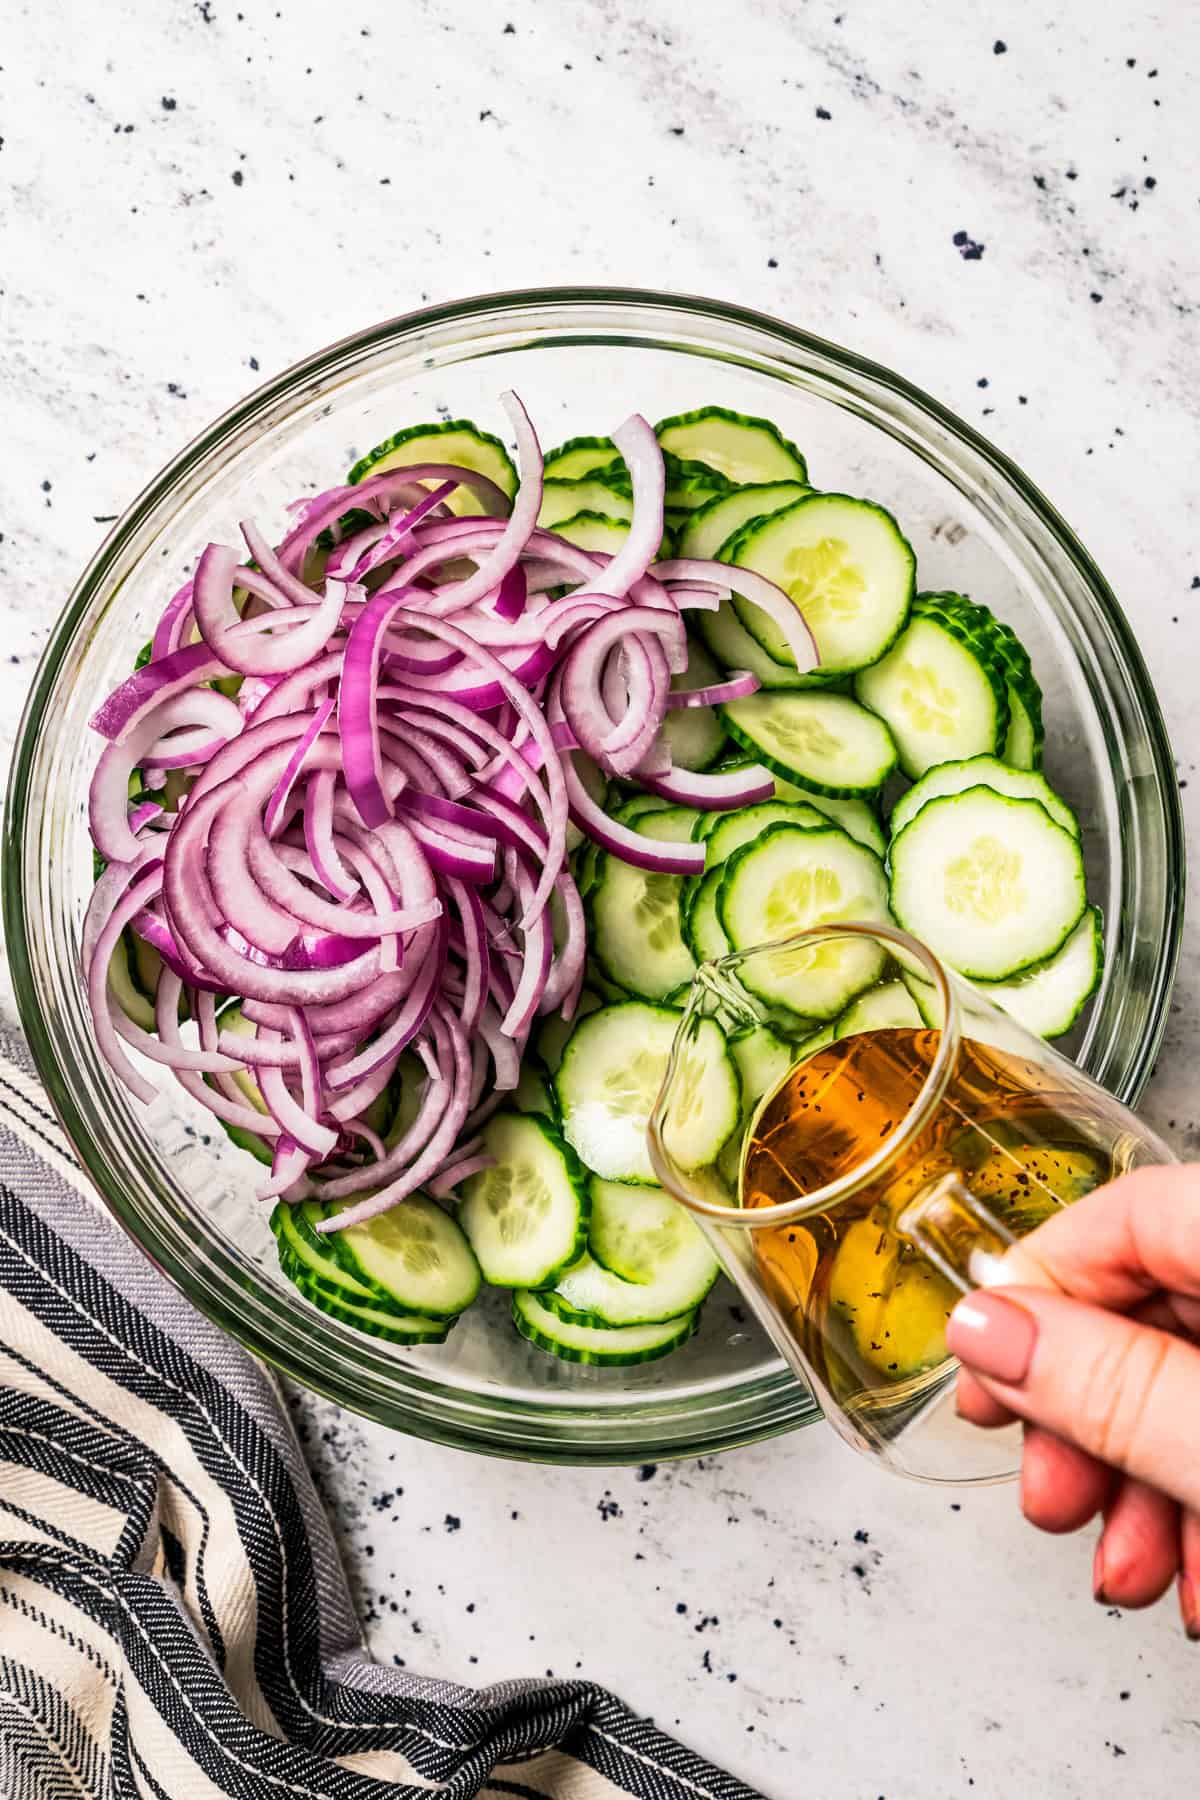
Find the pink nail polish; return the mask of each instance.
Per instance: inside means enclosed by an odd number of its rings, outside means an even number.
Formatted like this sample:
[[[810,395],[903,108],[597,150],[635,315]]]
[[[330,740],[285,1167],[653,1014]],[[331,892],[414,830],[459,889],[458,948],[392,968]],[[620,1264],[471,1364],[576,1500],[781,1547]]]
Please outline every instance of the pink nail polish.
[[[1011,1384],[1017,1384],[1024,1380],[1031,1362],[1037,1336],[1036,1322],[1028,1311],[997,1293],[980,1291],[961,1299],[951,1314],[947,1329],[947,1344],[952,1353],[980,1374]]]
[[[1178,1581],[1179,1605],[1187,1637],[1192,1641],[1200,1641],[1200,1596],[1195,1579],[1188,1574],[1181,1574]]]
[[[1105,1605],[1109,1604],[1108,1596],[1105,1590],[1105,1561],[1103,1539],[1097,1543],[1093,1562],[1092,1581],[1094,1598],[1098,1604]]]

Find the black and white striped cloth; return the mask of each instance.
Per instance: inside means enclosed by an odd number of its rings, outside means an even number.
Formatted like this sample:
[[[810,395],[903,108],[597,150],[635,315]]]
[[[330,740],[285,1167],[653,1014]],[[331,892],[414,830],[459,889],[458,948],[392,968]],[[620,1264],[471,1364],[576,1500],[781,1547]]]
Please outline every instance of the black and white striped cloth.
[[[18,1043],[0,1036],[0,1789],[3,1800],[271,1800],[405,1800],[427,1795],[553,1800],[761,1800],[636,1717],[605,1691],[583,1681],[510,1681],[477,1691],[371,1662],[356,1623],[333,1539],[269,1375],[182,1300],[99,1209]]]

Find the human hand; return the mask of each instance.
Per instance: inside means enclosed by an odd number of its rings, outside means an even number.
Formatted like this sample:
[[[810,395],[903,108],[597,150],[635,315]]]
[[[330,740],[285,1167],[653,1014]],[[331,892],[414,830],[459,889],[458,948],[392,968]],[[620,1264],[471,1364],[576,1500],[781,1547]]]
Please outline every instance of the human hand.
[[[964,1365],[958,1377],[958,1411],[977,1426],[992,1427],[1020,1418],[1026,1422],[1021,1485],[1021,1507],[1030,1522],[1049,1532],[1075,1531],[1101,1512],[1103,1524],[1092,1573],[1096,1600],[1131,1607],[1150,1605],[1178,1575],[1180,1609],[1189,1638],[1200,1637],[1200,1165],[1144,1168],[1092,1193],[1044,1223],[1012,1252],[1017,1282],[964,1297],[952,1313],[946,1342]]]

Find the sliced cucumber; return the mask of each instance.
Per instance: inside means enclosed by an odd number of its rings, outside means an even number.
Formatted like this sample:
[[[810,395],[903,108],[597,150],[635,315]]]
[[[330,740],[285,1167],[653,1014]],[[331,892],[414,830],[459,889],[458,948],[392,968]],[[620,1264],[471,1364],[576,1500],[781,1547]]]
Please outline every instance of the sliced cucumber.
[[[856,698],[886,720],[898,745],[901,769],[915,780],[940,763],[986,754],[999,756],[1005,744],[1009,715],[1005,679],[993,655],[989,640],[960,615],[924,609],[918,602],[910,622],[886,657],[855,679]]]
[[[519,1333],[531,1343],[564,1361],[589,1365],[628,1366],[647,1362],[665,1356],[686,1342],[696,1329],[697,1315],[693,1314],[659,1324],[614,1329],[585,1326],[559,1318],[543,1304],[543,1296],[527,1291],[518,1291],[513,1298],[513,1320]]]
[[[600,1267],[625,1282],[658,1289],[667,1279],[676,1290],[686,1286],[697,1296],[692,1305],[699,1305],[717,1276],[717,1263],[698,1225],[679,1204],[656,1187],[606,1182],[595,1176],[591,1182],[592,1209],[589,1242],[590,1255]],[[567,1292],[562,1281],[558,1285],[560,1294]]]
[[[837,1035],[835,1024],[831,1021],[805,1037],[795,1046],[794,1059],[798,1063],[806,1061],[823,1049],[836,1041]]]
[[[1090,907],[1056,955],[1013,982],[1003,983],[978,982],[979,989],[1029,1031],[1046,1038],[1060,1037],[1071,1029],[1099,984],[1104,962],[1103,921],[1098,908]]]
[[[1009,723],[1002,758],[1016,768],[1035,769],[1040,768],[1044,736],[1041,689],[1036,679],[1028,652],[1010,626],[996,618],[989,609],[957,593],[942,592],[923,596],[923,604],[957,614],[972,625],[988,643],[993,657],[1005,677],[1009,714]]]
[[[1054,955],[1082,918],[1086,902],[1084,871],[1079,842],[1052,819],[1038,800],[1007,798],[983,786],[929,801],[893,842],[891,850],[891,904],[897,921],[952,966],[968,976],[1002,981]]]
[[[721,924],[734,950],[750,950],[802,929],[848,921],[887,922],[887,882],[879,859],[834,826],[819,832],[779,823],[733,854],[725,866],[717,903]],[[770,951],[744,961],[738,972],[743,985],[760,999],[810,1019],[829,1019],[843,1010],[852,998],[879,978],[886,954],[870,939]]]
[[[731,946],[721,924],[716,908],[723,868],[719,866],[704,873],[690,890],[685,903],[681,900],[683,936],[696,965],[719,960],[731,953]]]
[[[715,611],[699,613],[695,627],[708,648],[723,668],[730,672],[746,670],[755,675],[765,686],[777,689],[809,689],[813,684],[813,677],[776,663],[742,626],[731,600],[726,600]]]
[[[812,491],[805,484],[793,481],[748,484],[713,496],[689,515],[679,540],[679,556],[687,558],[714,559],[727,542],[751,520],[768,517]]]
[[[478,1294],[481,1277],[478,1262],[460,1225],[431,1199],[415,1193],[396,1206],[366,1222],[322,1235],[343,1268],[385,1293],[403,1311],[445,1320],[468,1308]],[[333,1205],[325,1209],[326,1219],[335,1219],[344,1206]]]
[[[629,521],[633,513],[632,491],[627,477],[603,472],[575,479],[549,479],[544,482],[542,503],[538,516],[537,525],[555,531],[560,522],[569,520],[584,511],[600,513],[611,519]]]
[[[592,510],[581,510],[568,518],[556,522],[553,528],[554,533],[577,547],[587,551],[615,555],[621,548],[628,534],[628,520],[615,518],[611,514]]]
[[[721,709],[727,732],[755,757],[783,778],[812,793],[843,797],[861,797],[880,788],[896,766],[897,750],[886,724],[848,696],[816,692],[797,693],[763,690],[747,698],[726,703]]]
[[[817,642],[821,662],[814,678],[821,682],[865,668],[882,657],[902,629],[913,601],[916,557],[892,516],[872,503],[825,492],[804,497],[766,519],[751,519],[721,550],[721,560],[763,574],[791,597]],[[736,593],[736,577],[731,577],[735,586],[734,606],[741,624],[777,664],[794,667],[782,630],[768,615]]]
[[[126,1016],[144,1031],[153,1032],[156,1028],[155,1010],[151,1000],[142,990],[134,975],[137,938],[128,928],[115,943],[107,974],[108,991]]]
[[[900,980],[882,983],[860,995],[834,1022],[833,1036],[838,1039],[871,1031],[902,1028],[921,1029],[924,1021],[913,997]]]
[[[835,797],[804,790],[775,773],[775,800],[810,806],[845,830],[849,835],[875,852],[881,859],[886,856],[887,842],[879,816],[870,802],[859,798]],[[717,767],[721,769],[746,766],[758,760],[740,749],[737,756],[723,757]],[[725,814],[705,814],[714,826]],[[699,835],[708,836],[702,827]]]
[[[281,1266],[303,1296],[323,1313],[380,1340],[403,1346],[435,1346],[445,1342],[455,1320],[437,1320],[402,1314],[355,1300],[314,1280],[301,1269],[281,1257]]]
[[[357,485],[370,476],[423,462],[436,462],[472,469],[488,477],[511,499],[519,484],[516,470],[500,438],[481,430],[470,420],[450,420],[416,425],[402,430],[380,444],[351,467],[348,483]],[[459,486],[449,498],[451,510],[459,514],[474,514],[488,510],[470,488]]]
[[[555,1083],[564,1134],[588,1168],[605,1179],[647,1183],[655,1179],[646,1144],[647,1124],[664,1078],[681,1015],[676,1011],[634,1001],[605,1007],[581,1022],[566,1048]],[[684,1167],[700,1167],[713,1161],[737,1125],[741,1108],[738,1078],[721,1032],[711,1020],[697,1020],[695,1040],[686,1049],[671,1127],[671,1150]]]
[[[505,1112],[495,1114],[483,1130],[483,1150],[495,1163],[464,1182],[458,1217],[474,1251],[485,1279],[497,1286],[535,1288],[552,1283],[560,1271],[577,1260],[586,1247],[590,1204],[587,1176],[571,1150],[548,1119]]]
[[[609,1242],[632,1257],[642,1256],[646,1272],[641,1280],[624,1279],[589,1255],[561,1274],[553,1291],[539,1296],[551,1311],[576,1323],[614,1328],[663,1322],[693,1312],[706,1298],[719,1272],[717,1261],[697,1225],[677,1203],[659,1190],[606,1183],[612,1191],[634,1197],[624,1203],[614,1202],[609,1207]]]
[[[715,707],[679,707],[666,713],[659,739],[670,749],[673,767],[690,771],[701,771],[710,768],[728,746],[724,728]],[[722,672],[705,648],[694,639],[689,639],[687,671],[671,677],[671,690],[680,691],[711,686],[722,679]]]
[[[394,1311],[390,1297],[372,1282],[352,1272],[339,1262],[328,1243],[313,1231],[313,1224],[324,1217],[324,1210],[319,1202],[311,1201],[295,1204],[279,1201],[273,1209],[269,1223],[278,1245],[281,1261],[287,1257],[295,1269],[302,1271],[308,1279],[352,1301]]]
[[[682,877],[638,868],[611,854],[602,854],[595,866],[595,878],[586,901],[593,957],[604,975],[623,989],[644,999],[659,1000],[692,978],[695,965],[681,933],[679,903]],[[623,820],[640,834],[670,841],[688,841],[697,814],[690,808],[670,807]]]
[[[828,821],[816,807],[801,801],[768,800],[749,805],[734,812],[711,815],[716,823],[705,835],[706,851],[705,874],[727,859],[734,851],[753,840],[772,824],[786,823],[807,829],[828,829]]]
[[[794,1064],[797,1056],[797,1047],[770,1026],[760,1025],[729,1038],[729,1046],[741,1079],[744,1115],[748,1116],[766,1094],[773,1092]]]
[[[519,1081],[512,1095],[513,1106],[519,1113],[542,1117],[553,1123],[558,1119],[548,1072],[531,1053],[527,1052],[523,1061]]]
[[[1081,830],[1074,814],[1039,773],[1015,768],[994,756],[982,755],[973,758],[945,763],[931,768],[897,803],[889,819],[892,835],[898,835],[928,801],[945,795],[963,792],[977,786],[984,786],[1009,797],[1038,800],[1055,822],[1078,839]]]
[[[612,440],[606,437],[582,436],[570,439],[546,454],[544,461],[544,477],[559,479],[577,479],[588,475],[597,470],[610,466],[618,454]]]
[[[731,483],[725,475],[703,460],[683,458],[664,452],[664,469],[666,480],[664,504],[667,515],[673,517],[681,515],[684,523],[688,516],[712,499],[731,490]]]
[[[714,405],[661,420],[654,429],[662,450],[678,457],[701,460],[737,484],[788,481],[808,482],[804,456],[770,421],[745,415]]]

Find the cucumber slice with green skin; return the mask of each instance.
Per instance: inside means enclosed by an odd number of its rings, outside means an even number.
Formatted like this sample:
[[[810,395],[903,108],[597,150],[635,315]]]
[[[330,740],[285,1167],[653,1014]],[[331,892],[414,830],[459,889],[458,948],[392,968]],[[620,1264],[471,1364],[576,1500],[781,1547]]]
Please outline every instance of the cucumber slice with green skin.
[[[834,827],[818,832],[780,823],[732,855],[725,866],[716,904],[722,927],[734,950],[749,950],[808,927],[889,920],[887,882],[881,863],[871,852]],[[818,1021],[837,1016],[855,996],[879,979],[886,958],[883,948],[865,938],[770,954],[747,960],[738,971],[743,985],[761,1000]]]
[[[660,741],[670,749],[674,768],[701,772],[710,768],[728,747],[723,725],[714,707],[707,706],[678,708],[667,712],[660,733]],[[692,690],[713,685],[722,679],[722,671],[701,643],[689,637],[687,670],[671,678],[670,686],[673,691]]]
[[[727,672],[748,671],[756,676],[764,686],[776,689],[810,689],[814,684],[814,677],[808,674],[801,675],[796,669],[775,663],[741,625],[731,600],[725,600],[715,611],[698,613],[695,626],[706,646]]]
[[[596,992],[604,1004],[615,1004],[627,1001],[632,997],[626,989],[608,979],[595,963],[594,959],[589,957],[585,965],[585,972],[588,983]]]
[[[1103,920],[1098,908],[1090,907],[1055,956],[1012,983],[977,983],[979,990],[1028,1030],[1047,1039],[1061,1036],[1072,1028],[1099,985],[1104,963]]]
[[[617,807],[613,815],[620,823],[631,825],[645,813],[675,810],[675,803],[660,796],[647,793],[633,793]]]
[[[833,1022],[829,1022],[798,1042],[794,1050],[794,1059],[796,1063],[805,1061],[834,1042],[838,1035]]]
[[[775,774],[775,800],[811,806],[881,858],[886,857],[887,841],[879,816],[870,802],[859,798],[834,797],[824,794],[817,794],[799,787]],[[748,766],[758,759],[740,751],[737,757],[724,757],[716,767],[723,769]],[[724,814],[704,814],[714,827]],[[702,826],[698,833],[699,837],[707,835]]]
[[[324,1217],[324,1210],[319,1202],[311,1201],[295,1204],[279,1201],[273,1210],[268,1223],[276,1239],[281,1261],[285,1258],[311,1282],[350,1301],[392,1311],[396,1310],[389,1296],[374,1284],[349,1271],[332,1255],[327,1242],[315,1233],[312,1223]]]
[[[928,801],[949,794],[964,792],[976,786],[984,786],[1009,797],[1038,800],[1053,820],[1078,839],[1081,834],[1076,816],[1039,773],[1013,768],[1005,761],[987,754],[934,766],[896,804],[889,819],[892,835],[898,835]]]
[[[557,1111],[548,1073],[528,1051],[522,1065],[519,1081],[512,1095],[512,1104],[517,1112],[527,1115],[543,1117],[553,1125],[557,1120]]]
[[[891,905],[897,921],[954,968],[975,979],[1002,981],[1055,955],[1082,918],[1086,904],[1084,868],[1078,840],[1052,820],[1038,800],[1007,798],[983,786],[930,801],[891,843]]]
[[[684,1344],[696,1329],[697,1315],[693,1314],[661,1324],[611,1329],[581,1325],[559,1318],[543,1304],[544,1296],[520,1290],[513,1297],[513,1319],[518,1332],[532,1344],[564,1361],[597,1366],[631,1366],[663,1357]]]
[[[550,1311],[575,1323],[611,1328],[660,1323],[692,1313],[707,1296],[720,1270],[716,1259],[695,1223],[679,1205],[660,1190],[608,1184],[613,1190],[636,1198],[626,1203],[624,1215],[630,1253],[639,1238],[643,1255],[649,1259],[645,1279],[637,1282],[621,1278],[589,1255],[561,1274],[553,1290],[539,1296]],[[609,1206],[610,1228],[620,1232],[618,1202]],[[650,1194],[648,1203],[639,1197]]]
[[[689,515],[680,538],[679,555],[686,558],[715,559],[724,546],[750,521],[768,517],[798,499],[806,497],[812,490],[802,483],[793,481],[748,484],[713,496]]]
[[[685,903],[681,898],[683,936],[696,965],[719,960],[731,953],[731,947],[722,927],[717,910],[717,901],[723,869],[719,866],[698,878]]]
[[[760,1025],[730,1038],[729,1047],[739,1071],[742,1087],[744,1113],[749,1116],[763,1096],[774,1091],[790,1070],[798,1056],[795,1045],[770,1026]]]
[[[806,804],[783,801],[763,801],[732,812],[706,815],[711,822],[707,830],[701,823],[696,833],[706,844],[705,868],[702,876],[684,878],[680,899],[685,941],[688,937],[687,922],[693,896],[701,881],[717,870],[734,850],[751,841],[772,823],[786,822],[818,830],[826,826],[828,822],[817,809]]]
[[[554,1084],[565,1135],[589,1170],[607,1180],[655,1184],[646,1141],[647,1124],[663,1081],[681,1015],[674,1010],[632,1001],[605,1007],[582,1021],[568,1044]],[[698,1020],[695,1041],[688,1048],[680,1092],[687,1119],[670,1127],[671,1150],[684,1167],[698,1167],[713,1162],[741,1116],[738,1075],[727,1051],[723,1034],[711,1020]]]
[[[787,592],[815,638],[821,660],[815,677],[821,682],[865,668],[885,654],[905,625],[915,592],[915,555],[891,514],[869,502],[838,494],[821,493],[804,497],[766,519],[750,520],[721,550],[721,560],[759,573]],[[780,627],[763,611],[737,594],[734,575],[734,608],[743,627],[777,664],[794,666]]]
[[[280,1268],[306,1300],[326,1315],[378,1339],[402,1346],[437,1345],[445,1342],[454,1321],[437,1321],[413,1315],[405,1315],[353,1299],[349,1295],[314,1278],[286,1255],[280,1255]]]
[[[810,691],[803,694],[763,690],[747,698],[725,703],[720,709],[728,734],[775,773],[809,793],[845,798],[876,793],[897,766],[897,747],[885,722],[848,696]]]
[[[591,1177],[592,1210],[588,1252],[597,1265],[625,1283],[654,1287],[669,1270],[677,1284],[681,1278],[704,1298],[718,1273],[716,1261],[698,1226],[685,1210],[659,1188],[607,1182]],[[565,1293],[564,1283],[558,1283],[559,1294]]]
[[[1016,768],[1040,769],[1044,742],[1041,688],[1035,676],[1029,654],[1012,628],[995,617],[989,609],[957,593],[939,592],[920,596],[920,605],[959,615],[973,625],[988,644],[1005,678],[1010,718],[1002,758]]]
[[[895,739],[903,772],[915,780],[940,763],[986,754],[999,756],[1006,739],[1009,718],[1006,684],[986,639],[956,614],[923,613],[918,607],[896,644],[880,662],[856,677],[856,698],[886,721]]]
[[[586,900],[591,951],[603,975],[624,990],[645,999],[660,1000],[693,977],[695,966],[681,934],[679,904],[682,877],[634,867],[607,852],[597,861],[595,880]],[[640,834],[675,842],[689,841],[697,814],[693,808],[669,807],[628,821]]]
[[[724,474],[702,460],[681,458],[664,451],[664,469],[666,481],[664,504],[667,515],[680,525],[685,524],[688,516],[716,496],[730,491],[732,484]]]
[[[573,1017],[568,1021],[559,1013],[551,1014],[540,1027],[536,1041],[536,1053],[552,1078],[560,1065],[566,1045],[579,1022],[604,1004],[602,997],[586,985],[581,991]]]
[[[554,533],[573,545],[587,551],[615,555],[621,548],[628,534],[628,520],[615,518],[609,513],[584,509],[552,526]]]
[[[458,1216],[486,1280],[497,1286],[539,1288],[550,1284],[586,1251],[590,1209],[588,1176],[557,1130],[545,1118],[509,1112],[495,1113],[483,1130],[483,1150],[495,1163],[465,1181]]]
[[[633,510],[632,490],[627,477],[603,472],[575,479],[547,479],[543,485],[543,498],[537,522],[540,527],[555,531],[561,521],[568,521],[582,512],[596,512],[618,521],[631,519]]]
[[[127,929],[115,944],[107,974],[108,992],[131,1021],[147,1032],[154,1032],[156,1028],[155,1009],[150,999],[142,992],[133,975],[134,934]]]
[[[451,1318],[466,1309],[477,1297],[481,1280],[479,1265],[467,1239],[457,1222],[425,1195],[413,1194],[395,1207],[362,1224],[323,1234],[336,1260],[344,1269],[383,1291],[400,1310],[438,1319]],[[335,1219],[342,1207],[335,1205],[325,1208],[325,1219]]]
[[[914,999],[900,980],[882,983],[859,996],[834,1022],[833,1037],[837,1039],[871,1031],[904,1028],[921,1029],[924,1022]]]
[[[618,453],[611,439],[606,437],[579,436],[570,439],[546,454],[544,461],[544,477],[559,479],[579,479],[597,470],[611,466]]]
[[[346,480],[354,486],[373,475],[423,462],[438,462],[472,469],[490,478],[511,500],[518,486],[517,472],[501,440],[467,420],[451,420],[414,425],[394,434],[353,465]],[[470,488],[458,487],[449,498],[450,509],[459,515],[476,514],[487,510],[483,502]]]
[[[1020,694],[1010,685],[1007,691],[1009,707],[1009,723],[1003,750],[1003,760],[1015,769],[1032,771],[1040,768],[1042,755],[1042,737],[1035,727],[1034,721]]]
[[[660,420],[654,429],[662,450],[675,456],[703,461],[737,484],[793,481],[808,484],[806,461],[797,447],[770,421],[742,414],[720,406],[709,406]]]

